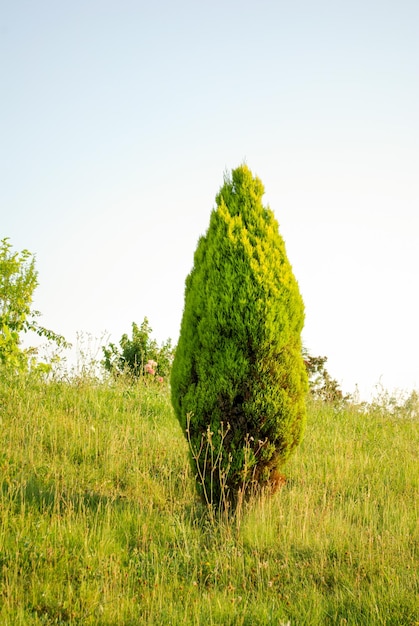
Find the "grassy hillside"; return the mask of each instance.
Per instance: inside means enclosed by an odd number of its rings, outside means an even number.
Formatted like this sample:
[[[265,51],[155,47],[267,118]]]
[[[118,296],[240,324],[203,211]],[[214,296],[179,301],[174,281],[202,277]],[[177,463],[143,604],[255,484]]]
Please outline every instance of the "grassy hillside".
[[[245,625],[329,625],[419,624],[419,496],[419,421],[372,411],[365,415],[351,407],[339,412],[324,404],[311,404],[305,440],[286,468],[287,483],[274,498],[250,506],[236,521],[212,520],[197,500],[188,463],[188,448],[171,409],[168,391],[161,387],[104,386],[87,381],[44,383],[1,380],[0,385],[0,622],[3,626],[61,624],[114,626],[146,624]]]

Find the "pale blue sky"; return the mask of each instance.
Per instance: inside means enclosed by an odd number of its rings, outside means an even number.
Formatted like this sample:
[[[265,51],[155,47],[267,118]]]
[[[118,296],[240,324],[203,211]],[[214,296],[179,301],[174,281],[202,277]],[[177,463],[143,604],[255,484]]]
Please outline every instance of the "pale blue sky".
[[[190,269],[198,237],[205,231],[224,172],[245,161],[265,184],[265,200],[275,212],[306,306],[305,344],[314,355],[328,355],[328,370],[350,392],[357,385],[365,397],[380,380],[388,389],[418,387],[419,301],[417,294],[419,215],[419,4],[416,0],[299,1],[266,0],[252,1],[123,1],[15,2],[2,3],[0,15],[0,146],[2,181],[0,187],[0,237],[9,236],[15,249],[27,248],[36,254],[40,281],[35,304],[43,314],[42,322],[73,341],[78,330],[99,337],[107,330],[114,341],[147,315],[157,340],[177,339],[183,305],[184,280]]]

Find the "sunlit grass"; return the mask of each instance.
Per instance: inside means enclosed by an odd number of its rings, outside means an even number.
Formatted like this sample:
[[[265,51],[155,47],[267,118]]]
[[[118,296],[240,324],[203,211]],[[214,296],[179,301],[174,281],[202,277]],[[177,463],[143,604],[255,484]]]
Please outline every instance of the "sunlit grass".
[[[305,440],[286,467],[287,483],[274,498],[253,502],[238,519],[213,521],[197,498],[188,462],[187,445],[171,410],[168,390],[157,386],[103,385],[88,380],[72,382],[0,381],[0,424],[2,434],[0,452],[0,623],[5,625],[78,624],[82,625],[193,624],[308,624],[406,624],[412,626],[419,622],[419,529],[419,500],[418,421],[373,411],[365,414],[351,407],[340,411],[322,404],[311,404]]]

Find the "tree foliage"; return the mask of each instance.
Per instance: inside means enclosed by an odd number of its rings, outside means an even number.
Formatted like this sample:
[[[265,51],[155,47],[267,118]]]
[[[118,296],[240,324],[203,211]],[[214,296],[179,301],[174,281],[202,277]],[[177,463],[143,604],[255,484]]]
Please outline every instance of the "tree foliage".
[[[307,375],[302,356],[301,336],[304,320],[304,306],[273,212],[262,204],[264,189],[260,180],[252,174],[246,165],[242,165],[227,176],[216,198],[216,206],[211,215],[207,233],[198,241],[193,268],[186,280],[184,308],[180,336],[171,372],[172,400],[175,412],[190,444],[192,465],[205,498],[215,504],[221,504],[223,500],[234,504],[241,496],[261,487],[275,488],[280,479],[279,469],[300,442],[303,434],[306,412]]]
[[[7,367],[16,371],[22,371],[35,364],[36,349],[30,348],[22,349],[21,344],[22,335],[31,331],[42,337],[64,347],[68,345],[63,337],[40,325],[36,320],[40,315],[39,311],[32,310],[33,294],[38,284],[38,274],[35,267],[35,257],[26,249],[20,252],[14,252],[8,238],[0,240],[0,366]],[[37,364],[41,366],[46,364]]]
[[[311,396],[317,400],[337,405],[344,403],[351,400],[351,394],[344,395],[337,380],[332,378],[325,366],[328,359],[325,356],[321,357],[319,356],[315,357],[309,354],[305,347],[303,350],[303,356],[308,375],[309,389]]]
[[[112,343],[103,348],[104,359],[103,364],[106,370],[116,376],[127,374],[131,375],[137,378],[147,374],[151,374],[160,377],[168,376],[170,369],[173,354],[173,350],[170,338],[160,346],[150,337],[152,330],[149,324],[147,317],[145,317],[140,327],[133,321],[131,338],[126,334],[123,335],[118,346]]]

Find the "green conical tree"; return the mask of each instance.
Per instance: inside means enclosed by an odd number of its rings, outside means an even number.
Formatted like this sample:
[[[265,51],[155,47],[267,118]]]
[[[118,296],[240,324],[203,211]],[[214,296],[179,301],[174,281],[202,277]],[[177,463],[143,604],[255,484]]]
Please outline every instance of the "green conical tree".
[[[184,309],[179,340],[171,372],[172,401],[177,417],[190,444],[191,460],[201,493],[214,505],[236,504],[239,498],[263,487],[275,488],[280,478],[279,469],[301,440],[305,422],[305,399],[308,386],[306,370],[302,356],[301,333],[304,321],[304,306],[273,212],[262,204],[264,188],[260,180],[252,174],[246,165],[242,165],[225,177],[224,184],[216,197],[216,207],[212,212],[207,233],[199,239],[194,258],[194,266],[186,281]]]

